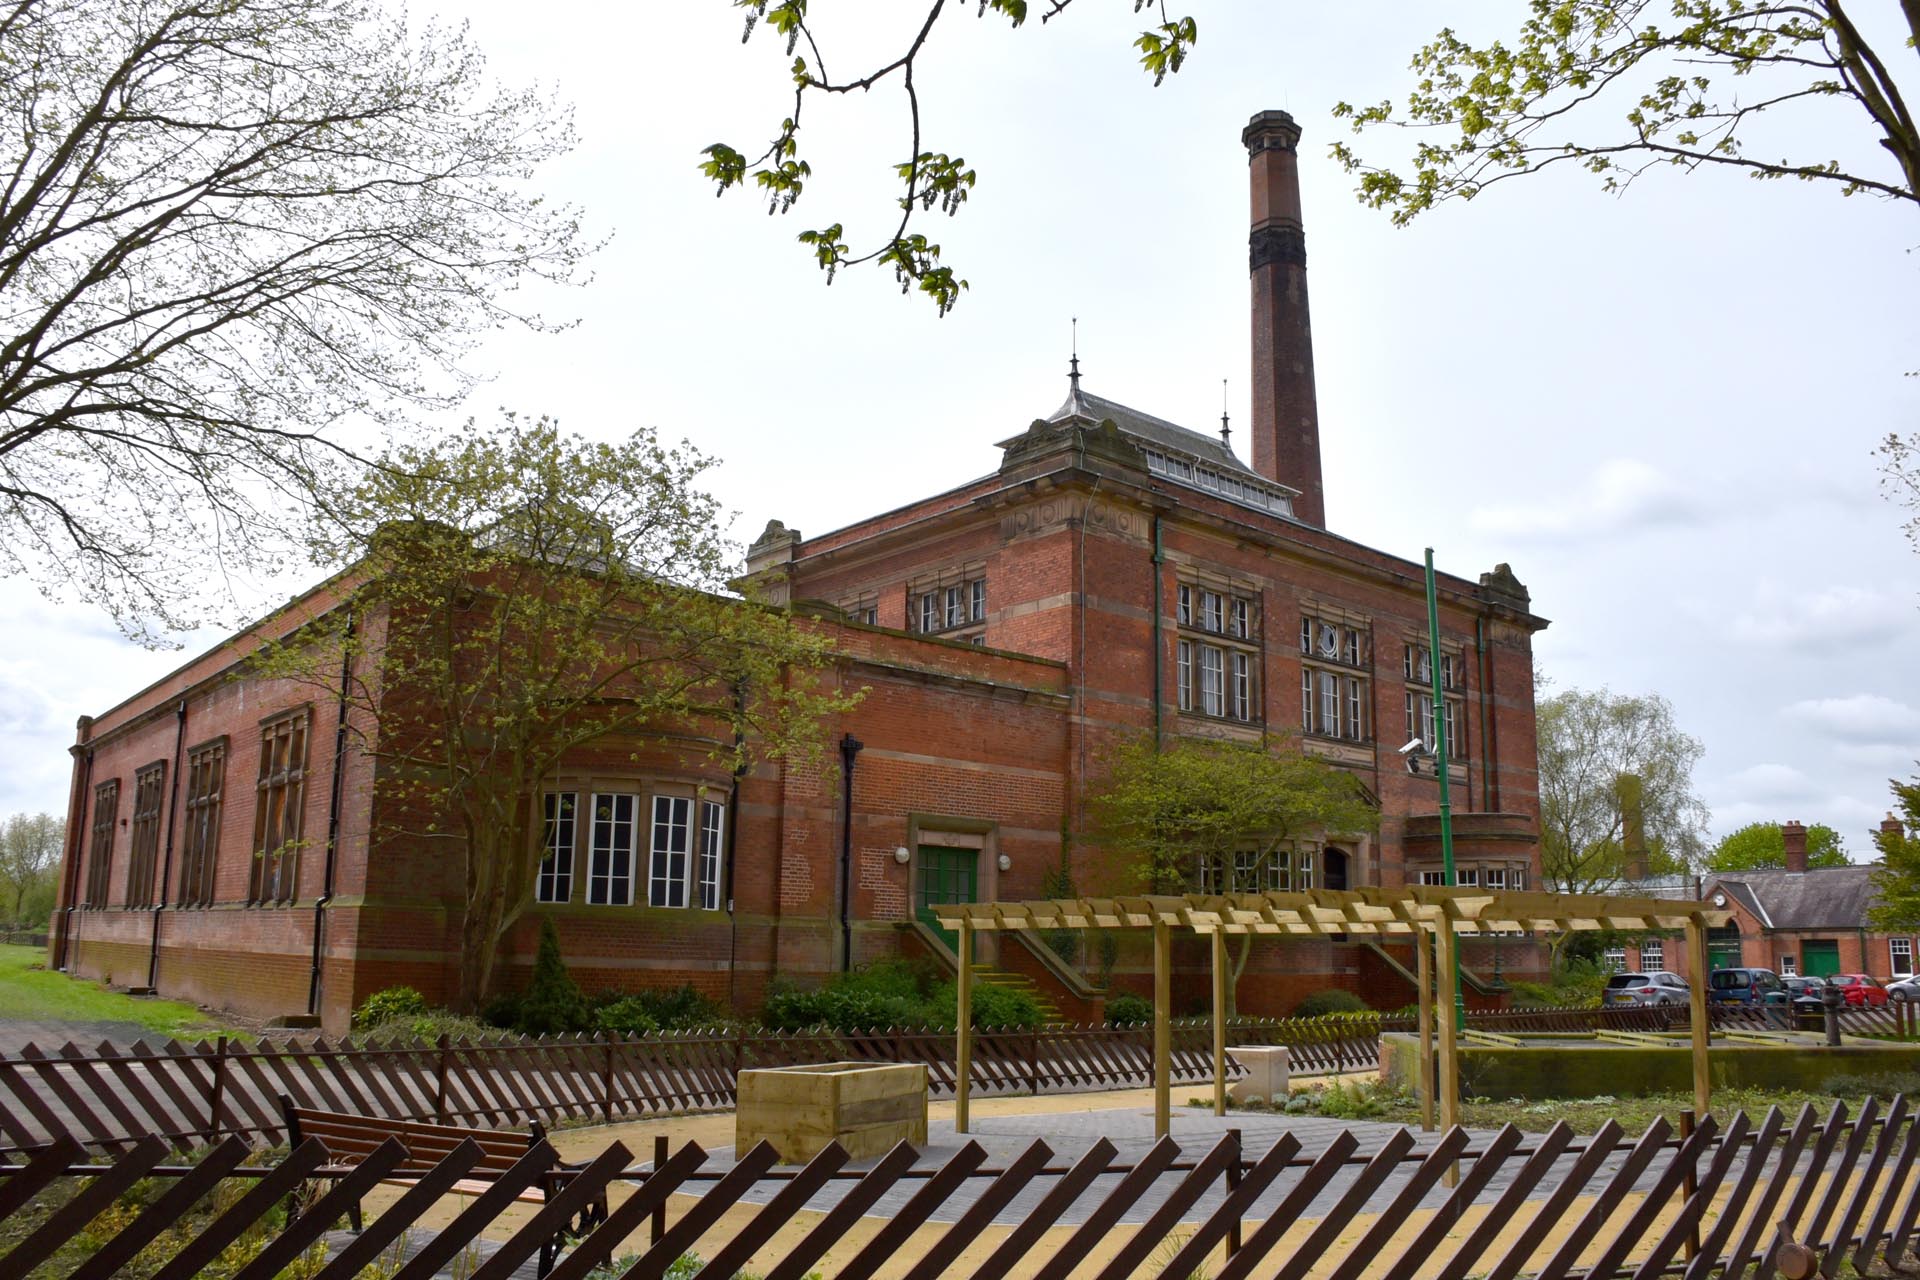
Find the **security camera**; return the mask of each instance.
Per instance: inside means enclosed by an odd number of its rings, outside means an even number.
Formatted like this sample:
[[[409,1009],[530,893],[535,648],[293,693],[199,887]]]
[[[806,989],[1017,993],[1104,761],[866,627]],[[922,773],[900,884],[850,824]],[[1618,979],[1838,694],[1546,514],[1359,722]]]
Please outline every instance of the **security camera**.
[[[1397,750],[1400,754],[1404,756],[1424,752],[1425,745],[1422,739],[1416,737]]]

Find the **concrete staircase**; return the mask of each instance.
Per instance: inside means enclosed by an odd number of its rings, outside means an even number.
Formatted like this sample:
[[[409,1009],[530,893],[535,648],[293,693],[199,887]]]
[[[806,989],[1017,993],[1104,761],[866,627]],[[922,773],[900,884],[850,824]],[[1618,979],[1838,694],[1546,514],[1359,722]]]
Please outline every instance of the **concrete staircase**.
[[[1024,993],[1041,1009],[1043,1023],[1053,1023],[1062,1020],[1058,1007],[1043,992],[1031,978],[991,966],[976,965],[973,970],[974,981]]]

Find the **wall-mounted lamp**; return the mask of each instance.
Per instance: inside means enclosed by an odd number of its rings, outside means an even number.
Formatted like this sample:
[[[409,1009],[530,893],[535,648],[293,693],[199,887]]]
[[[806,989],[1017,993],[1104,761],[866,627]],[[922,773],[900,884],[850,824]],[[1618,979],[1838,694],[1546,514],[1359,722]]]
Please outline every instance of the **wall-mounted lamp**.
[[[909,849],[904,846],[898,846],[893,852],[893,857],[896,862],[901,865],[905,865],[910,861],[911,855]]]
[[[1012,861],[1009,855],[1003,853],[998,856],[996,864],[1000,872],[1006,872],[1010,870],[1012,865]]]

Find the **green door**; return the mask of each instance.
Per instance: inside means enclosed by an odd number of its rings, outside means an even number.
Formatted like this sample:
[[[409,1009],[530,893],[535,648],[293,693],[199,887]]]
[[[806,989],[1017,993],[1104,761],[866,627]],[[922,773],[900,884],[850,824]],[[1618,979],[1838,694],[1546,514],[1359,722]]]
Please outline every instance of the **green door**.
[[[934,914],[936,905],[977,902],[977,868],[978,854],[976,850],[923,845],[919,848],[916,878],[916,906],[919,918],[938,933],[957,952],[958,934],[941,928]]]
[[[1840,970],[1838,943],[1834,940],[1810,940],[1802,942],[1802,974],[1808,977],[1827,977],[1837,974]]]

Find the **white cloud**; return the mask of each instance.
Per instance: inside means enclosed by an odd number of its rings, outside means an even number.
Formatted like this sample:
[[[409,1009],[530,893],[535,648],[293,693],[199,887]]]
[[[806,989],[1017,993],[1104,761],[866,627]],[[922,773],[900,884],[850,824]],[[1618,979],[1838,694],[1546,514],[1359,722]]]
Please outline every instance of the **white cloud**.
[[[1790,705],[1783,710],[1787,717],[1814,731],[1833,738],[1856,743],[1904,746],[1912,743],[1912,749],[1920,752],[1920,711],[1904,703],[1877,694],[1859,694],[1848,697],[1804,700]]]
[[[1848,764],[1863,766],[1892,773],[1920,771],[1920,743],[1841,743],[1832,748],[1835,758]]]
[[[1920,615],[1909,598],[1866,588],[1839,586],[1810,593],[1793,592],[1769,583],[1762,586],[1751,609],[1732,618],[1731,631],[1736,639],[1753,644],[1839,658],[1857,655],[1860,646],[1883,643],[1920,629]]]
[[[1541,540],[1575,540],[1630,531],[1701,523],[1707,506],[1696,491],[1688,489],[1659,469],[1635,459],[1610,459],[1594,469],[1583,486],[1546,505],[1477,508],[1469,516],[1474,529],[1493,535]]]
[[[1723,784],[1733,795],[1745,798],[1785,801],[1818,798],[1824,790],[1808,775],[1796,767],[1775,763],[1760,763],[1727,776]]]

